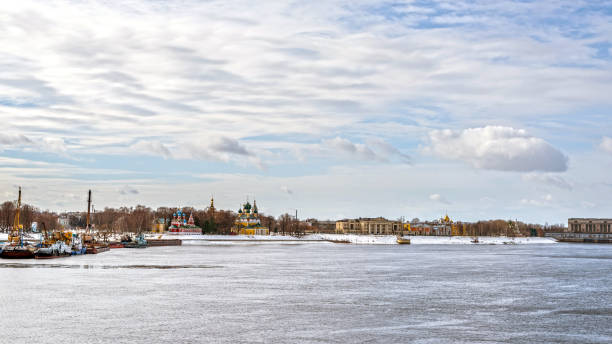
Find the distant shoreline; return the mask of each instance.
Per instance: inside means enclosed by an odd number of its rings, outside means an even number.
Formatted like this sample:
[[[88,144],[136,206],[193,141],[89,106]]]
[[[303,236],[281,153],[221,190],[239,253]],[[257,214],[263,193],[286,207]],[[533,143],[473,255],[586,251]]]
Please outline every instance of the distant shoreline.
[[[340,234],[309,234],[300,238],[291,236],[272,235],[268,236],[202,235],[182,235],[164,234],[160,237],[164,239],[180,239],[184,242],[231,242],[235,243],[246,242],[299,242],[303,243],[310,242],[344,242],[347,244],[370,244],[393,245],[397,244],[397,237],[393,235],[362,235]],[[522,244],[553,244],[558,242],[554,238],[538,237],[490,237],[484,236],[478,237],[478,242],[473,242],[474,237],[462,236],[405,236],[411,240],[411,244],[454,244],[487,245]],[[150,235],[151,239],[161,235]]]

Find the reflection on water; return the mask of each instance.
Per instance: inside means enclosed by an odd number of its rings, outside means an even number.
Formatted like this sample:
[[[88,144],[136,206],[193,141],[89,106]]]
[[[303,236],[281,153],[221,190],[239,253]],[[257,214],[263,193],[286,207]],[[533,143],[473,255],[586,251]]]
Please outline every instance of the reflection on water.
[[[53,262],[32,260],[0,261],[0,319],[3,331],[0,343],[197,343],[206,342],[229,343],[612,343],[612,301],[609,296],[612,284],[612,246],[559,244],[555,245],[338,245],[318,243],[294,245],[264,243],[258,244],[155,247],[142,250],[117,249],[100,254],[63,258]]]

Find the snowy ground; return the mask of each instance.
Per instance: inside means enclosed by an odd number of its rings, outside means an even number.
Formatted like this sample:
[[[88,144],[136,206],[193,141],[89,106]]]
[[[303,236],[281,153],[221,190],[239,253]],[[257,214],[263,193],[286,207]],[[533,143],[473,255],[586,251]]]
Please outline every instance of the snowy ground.
[[[322,234],[312,234],[299,238],[291,236],[274,235],[266,236],[251,236],[239,235],[235,236],[223,235],[173,235],[165,234],[160,237],[166,239],[180,239],[184,241],[247,241],[319,241],[323,242],[330,241],[347,241],[353,244],[397,244],[395,236],[365,235]],[[496,237],[479,237],[478,244],[549,244],[556,243],[556,239],[548,238],[533,237],[521,238]],[[411,244],[474,244],[471,237],[411,236]],[[153,236],[149,238],[159,238],[161,235]]]
[[[306,237],[318,237],[324,240],[346,240],[355,244],[397,244],[395,236],[356,235],[328,234],[314,234]],[[477,244],[549,244],[556,243],[556,239],[548,238],[531,237],[523,238],[492,237],[479,237]],[[406,236],[411,240],[411,244],[474,244],[471,237],[466,237],[430,236]]]
[[[29,233],[25,235],[26,240],[40,240],[40,234],[38,233]],[[8,239],[8,233],[0,233],[0,242],[9,240]]]

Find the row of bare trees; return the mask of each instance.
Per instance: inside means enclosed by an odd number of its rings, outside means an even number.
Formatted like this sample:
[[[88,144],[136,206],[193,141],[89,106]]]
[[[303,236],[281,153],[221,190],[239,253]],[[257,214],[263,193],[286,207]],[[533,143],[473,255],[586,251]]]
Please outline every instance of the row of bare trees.
[[[26,204],[22,204],[20,212],[20,223],[27,229],[31,228],[34,221],[40,224],[44,223],[47,228],[56,228],[58,224],[58,215],[47,210],[43,211],[33,206]],[[0,231],[5,232],[12,228],[14,221],[16,206],[14,202],[6,201],[0,205]]]
[[[149,231],[155,220],[163,219],[167,227],[175,214],[179,210],[188,216],[192,215],[196,226],[203,228],[208,233],[229,234],[238,214],[229,210],[211,210],[210,208],[198,209],[191,207],[178,208],[174,207],[160,207],[154,210],[143,205],[138,205],[134,207],[106,208],[91,214],[91,224],[97,229],[101,231],[122,233],[127,231],[136,232]],[[48,211],[43,211],[31,205],[25,204],[21,206],[20,221],[26,229],[31,228],[33,222],[44,223],[47,229],[55,229],[61,227],[58,220],[60,216],[67,219],[67,225],[71,228],[86,228],[86,212],[74,212],[59,214]],[[271,231],[289,235],[300,235],[305,233],[307,227],[288,214],[283,214],[277,218],[263,214],[259,214],[262,226],[270,228]],[[14,202],[7,201],[0,205],[0,231],[8,231],[13,225],[16,207]]]
[[[480,221],[473,223],[464,223],[458,224],[460,233],[465,229],[465,234],[472,236],[507,236],[511,237],[518,236],[530,236],[534,235],[543,236],[545,232],[562,232],[566,229],[562,224],[554,225],[544,224],[546,225],[524,223],[520,221],[496,220],[488,220],[486,221]]]

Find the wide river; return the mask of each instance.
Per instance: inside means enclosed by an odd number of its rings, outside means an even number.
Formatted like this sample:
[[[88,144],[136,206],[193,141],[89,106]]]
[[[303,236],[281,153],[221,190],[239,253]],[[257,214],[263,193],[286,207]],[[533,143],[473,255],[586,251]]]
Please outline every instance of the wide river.
[[[351,245],[324,243],[218,243],[137,249],[117,249],[100,254],[51,260],[0,260],[0,343],[382,343],[612,343],[612,245],[549,244],[539,245]]]

